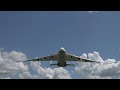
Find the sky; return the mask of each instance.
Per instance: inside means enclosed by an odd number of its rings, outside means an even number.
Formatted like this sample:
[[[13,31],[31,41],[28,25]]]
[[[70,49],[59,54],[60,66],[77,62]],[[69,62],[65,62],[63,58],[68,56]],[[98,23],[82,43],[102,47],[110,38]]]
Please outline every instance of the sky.
[[[120,34],[119,36],[120,30],[120,12],[118,11],[96,11],[98,12],[92,11],[0,11],[0,49],[1,47],[0,67],[3,67],[3,62],[6,67],[4,67],[5,71],[0,70],[0,78],[55,78],[119,78],[120,76],[117,74],[110,76],[104,76],[103,73],[106,75],[107,70],[111,69],[118,74],[119,70],[117,67],[119,67],[120,53],[120,41],[119,43]],[[114,64],[104,66],[100,70],[98,65],[94,65],[82,63],[78,63],[76,67],[71,67],[61,68],[57,67],[51,68],[49,66],[49,62],[40,62],[20,63],[14,62],[22,59],[30,59],[32,58],[44,56],[52,54],[59,52],[57,51],[62,47],[64,47],[67,52],[78,56],[82,56],[87,58],[86,56],[87,54],[89,58],[93,59],[97,59],[106,62],[101,65],[107,64],[105,63],[110,62]],[[7,65],[8,64],[7,62],[11,63],[12,62],[16,63],[14,64],[17,65],[13,68],[17,68],[15,72],[16,74],[11,76],[11,72],[7,73],[8,69],[6,70],[7,66],[13,67],[15,65],[11,64]],[[3,77],[3,72],[7,72],[5,73],[7,77]],[[89,74],[88,72],[92,73],[88,76],[85,75],[87,72],[87,75]],[[118,63],[113,63],[115,62],[113,61],[118,61]],[[96,72],[99,68],[100,72]],[[93,73],[92,74],[93,70],[96,73]],[[115,67],[118,69],[113,69]],[[97,66],[97,70],[95,69]],[[91,67],[92,69],[88,68]],[[109,72],[112,73],[113,75],[113,72]],[[45,76],[46,74],[46,77],[42,77]],[[22,68],[23,70],[20,69]]]

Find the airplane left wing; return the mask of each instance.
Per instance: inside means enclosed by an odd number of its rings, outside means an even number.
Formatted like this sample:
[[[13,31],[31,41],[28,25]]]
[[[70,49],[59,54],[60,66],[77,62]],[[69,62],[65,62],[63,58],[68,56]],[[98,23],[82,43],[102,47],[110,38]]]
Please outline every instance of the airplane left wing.
[[[53,54],[55,55],[51,55],[43,57],[33,59],[27,60],[25,61],[49,61],[54,60],[52,61],[57,61],[59,57],[58,54]]]
[[[67,53],[66,56],[66,60],[69,61],[75,61],[88,62],[92,62],[101,63],[96,61],[85,59],[81,58],[78,56],[77,56],[70,54]]]

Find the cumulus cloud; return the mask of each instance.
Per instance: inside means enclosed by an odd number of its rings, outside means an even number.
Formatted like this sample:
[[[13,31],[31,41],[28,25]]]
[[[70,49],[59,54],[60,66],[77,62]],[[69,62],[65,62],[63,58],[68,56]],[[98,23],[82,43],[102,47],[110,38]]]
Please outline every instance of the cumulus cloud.
[[[113,79],[111,78],[115,79],[119,79],[120,77],[120,64],[119,60],[117,63],[115,59],[111,59],[103,60],[100,56],[98,52],[94,52],[92,53],[88,53],[88,55],[86,54],[81,55],[81,57],[85,58],[89,57],[87,58],[94,60],[102,62],[99,64],[87,63],[79,62],[77,67],[75,67],[75,71],[79,73],[81,77],[81,78],[94,79]]]
[[[90,13],[98,13],[100,11],[87,11]]]
[[[25,54],[21,52],[13,51],[9,52],[2,50],[0,52],[0,79],[65,79],[69,78],[67,79],[71,78],[71,77],[68,71],[62,68],[53,68],[55,69],[48,68],[44,68],[41,66],[41,62],[30,62],[26,63],[20,62],[17,61],[22,61],[27,60],[27,58]]]
[[[119,79],[120,77],[120,61],[118,61],[114,59],[109,59],[103,60],[103,59],[98,52],[94,51],[96,52],[85,54],[87,53],[84,53],[79,57],[84,58],[99,61],[102,63],[93,63],[77,62],[77,64],[74,71],[72,71],[72,74],[70,70],[68,70],[64,69],[66,68],[59,67],[57,68],[43,67],[41,62],[19,62],[17,61],[27,60],[27,56],[23,53],[22,52],[14,51],[9,52],[4,50],[0,51],[0,79],[68,79],[75,78],[75,74],[78,74],[77,77],[81,79],[114,79]],[[74,74],[72,77],[73,72]],[[79,77],[78,76],[79,74]]]

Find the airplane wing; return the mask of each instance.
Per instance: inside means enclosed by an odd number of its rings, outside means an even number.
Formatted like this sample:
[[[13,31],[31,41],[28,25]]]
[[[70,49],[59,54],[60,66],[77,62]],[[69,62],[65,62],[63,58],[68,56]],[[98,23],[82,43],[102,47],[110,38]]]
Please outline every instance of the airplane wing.
[[[49,61],[53,60],[54,61],[58,61],[59,56],[57,55],[59,54],[53,54],[55,55],[51,55],[43,57],[33,59],[27,60],[25,61]]]
[[[77,61],[86,62],[90,62],[93,63],[91,62],[101,63],[96,61],[85,59],[81,58],[78,56],[77,56],[70,54],[67,53],[66,56],[66,60],[69,61]]]

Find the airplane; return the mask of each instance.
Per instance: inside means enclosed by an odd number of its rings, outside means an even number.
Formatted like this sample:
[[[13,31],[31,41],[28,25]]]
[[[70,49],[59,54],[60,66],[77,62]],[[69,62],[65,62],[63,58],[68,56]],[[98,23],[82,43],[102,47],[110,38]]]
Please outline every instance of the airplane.
[[[58,63],[54,64],[49,64],[52,65],[56,65],[59,67],[74,66],[74,64],[67,64],[66,61],[78,61],[85,62],[89,62],[93,63],[91,62],[100,63],[100,62],[95,61],[81,58],[78,56],[67,53],[65,49],[62,47],[61,47],[59,51],[58,52],[58,53],[51,55],[43,57],[33,59],[27,60],[25,61],[34,61],[32,62],[37,61],[58,61]]]

